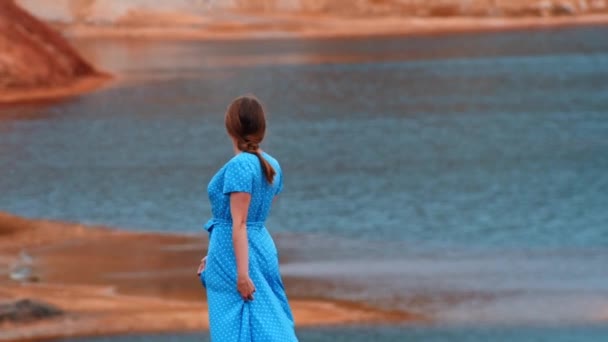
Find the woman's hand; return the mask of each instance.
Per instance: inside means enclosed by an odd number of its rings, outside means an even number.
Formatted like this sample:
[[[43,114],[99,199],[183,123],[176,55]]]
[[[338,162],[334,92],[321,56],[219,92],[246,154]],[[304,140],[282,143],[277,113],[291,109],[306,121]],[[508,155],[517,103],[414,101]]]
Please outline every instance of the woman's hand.
[[[237,289],[240,294],[244,300],[253,300],[253,293],[256,291],[253,283],[249,276],[239,276],[237,280]]]
[[[205,269],[207,256],[203,257],[197,271],[197,275],[200,276],[204,269]]]

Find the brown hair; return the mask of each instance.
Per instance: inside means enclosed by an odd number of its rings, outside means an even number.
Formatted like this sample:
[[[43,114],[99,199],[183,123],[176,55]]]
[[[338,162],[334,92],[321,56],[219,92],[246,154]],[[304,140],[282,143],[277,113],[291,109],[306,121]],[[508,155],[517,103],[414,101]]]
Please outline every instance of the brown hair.
[[[225,118],[225,125],[228,133],[237,143],[237,148],[241,151],[254,154],[258,157],[264,175],[268,183],[272,184],[276,172],[273,168],[260,153],[259,146],[263,139],[265,134],[266,123],[264,110],[260,101],[253,96],[242,96],[235,99],[228,107]]]

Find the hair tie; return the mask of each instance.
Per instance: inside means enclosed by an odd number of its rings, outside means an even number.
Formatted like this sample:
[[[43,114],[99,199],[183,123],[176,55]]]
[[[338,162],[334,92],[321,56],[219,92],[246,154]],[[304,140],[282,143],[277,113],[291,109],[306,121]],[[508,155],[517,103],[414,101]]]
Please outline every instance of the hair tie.
[[[255,152],[258,148],[258,144],[257,143],[249,142],[248,142],[246,146],[247,146],[247,150],[251,152]]]

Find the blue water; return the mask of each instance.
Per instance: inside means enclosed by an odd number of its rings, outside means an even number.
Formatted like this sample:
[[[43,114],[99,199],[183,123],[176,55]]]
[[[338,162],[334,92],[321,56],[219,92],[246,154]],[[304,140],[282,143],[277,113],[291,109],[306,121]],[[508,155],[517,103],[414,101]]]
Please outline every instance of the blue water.
[[[441,328],[409,327],[405,328],[393,327],[332,328],[328,329],[301,329],[298,333],[300,341],[305,342],[367,342],[371,341],[384,342],[442,342],[446,341],[455,342],[485,342],[490,341],[501,342],[600,342],[608,340],[608,327],[575,327],[533,328],[528,327],[518,328]],[[209,341],[207,334],[186,334],[182,335],[155,335],[102,338],[91,338],[68,340],[72,342],[186,342],[198,342]]]
[[[286,277],[323,278],[331,285],[315,294],[305,287],[291,287],[291,293],[359,300],[385,307],[419,311],[445,322],[532,323],[588,323],[605,319],[608,306],[608,44],[608,28],[596,27],[548,31],[477,34],[446,37],[234,42],[134,42],[130,40],[84,40],[76,45],[97,64],[120,75],[116,83],[107,89],[69,101],[0,107],[0,210],[26,216],[59,219],[138,230],[198,232],[210,214],[205,185],[216,170],[231,156],[231,147],[223,127],[223,113],[228,102],[240,93],[253,92],[263,99],[269,112],[269,133],[264,148],[282,162],[286,186],[267,226],[278,236],[279,248],[292,258],[281,268]],[[349,283],[350,287],[334,287],[332,282]]]

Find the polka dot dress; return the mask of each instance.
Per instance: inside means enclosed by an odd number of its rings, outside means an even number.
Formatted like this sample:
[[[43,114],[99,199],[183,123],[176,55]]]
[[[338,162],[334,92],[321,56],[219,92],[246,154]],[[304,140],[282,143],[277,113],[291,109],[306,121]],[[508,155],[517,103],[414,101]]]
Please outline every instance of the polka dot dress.
[[[213,217],[205,226],[210,236],[206,267],[200,276],[207,293],[211,342],[285,342],[298,341],[295,334],[293,317],[289,306],[280,275],[277,250],[273,240],[263,224],[269,214],[273,197],[282,191],[282,175],[278,161],[263,152],[263,157],[272,165],[276,172],[273,184],[269,184],[264,177],[257,155],[248,153],[240,153],[234,157],[215,174],[208,185],[208,193],[212,208]],[[232,227],[230,211],[230,196],[231,192],[246,192],[252,194],[248,214],[247,230],[249,246],[249,273],[256,289],[253,302],[243,300],[236,288],[237,271],[232,239]]]

